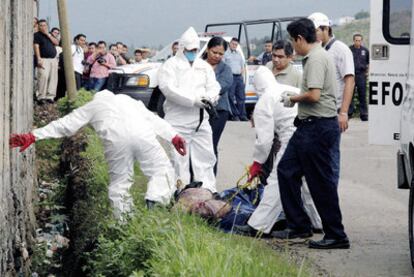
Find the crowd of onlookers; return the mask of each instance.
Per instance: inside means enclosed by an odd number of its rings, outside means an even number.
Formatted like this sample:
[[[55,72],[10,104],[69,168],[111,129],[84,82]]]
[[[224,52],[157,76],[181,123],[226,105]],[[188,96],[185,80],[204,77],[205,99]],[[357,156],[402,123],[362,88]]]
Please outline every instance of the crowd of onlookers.
[[[73,39],[71,50],[76,83],[76,89],[83,87],[89,90],[100,91],[105,85],[109,75],[109,71],[116,66],[135,63],[139,64],[148,62],[151,53],[151,49],[144,47],[134,50],[134,57],[129,56],[129,50],[127,45],[121,42],[117,42],[109,45],[105,41],[91,42],[87,42],[87,36],[83,34],[77,34]],[[46,20],[34,18],[34,71],[36,83],[36,100],[38,104],[52,103],[66,94],[66,88],[64,70],[64,65],[60,34],[60,29],[56,27],[50,29]]]

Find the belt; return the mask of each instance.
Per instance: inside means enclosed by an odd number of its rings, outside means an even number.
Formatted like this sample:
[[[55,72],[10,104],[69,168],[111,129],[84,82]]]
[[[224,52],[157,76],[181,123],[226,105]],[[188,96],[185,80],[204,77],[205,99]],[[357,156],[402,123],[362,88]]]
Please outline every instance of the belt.
[[[332,117],[319,117],[311,116],[303,119],[299,119],[297,116],[294,121],[294,126],[297,127],[303,124],[317,122],[317,121],[330,120],[336,120],[337,118],[336,116]]]
[[[241,74],[233,74],[233,76],[241,76]]]

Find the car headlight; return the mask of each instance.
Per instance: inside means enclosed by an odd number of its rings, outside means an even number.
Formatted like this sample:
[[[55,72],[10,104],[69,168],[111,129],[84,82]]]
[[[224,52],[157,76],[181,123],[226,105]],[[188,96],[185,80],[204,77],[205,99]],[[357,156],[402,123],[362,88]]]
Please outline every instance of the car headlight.
[[[137,75],[139,76],[134,76],[129,78],[126,84],[126,86],[134,86],[143,88],[147,88],[149,85],[149,76],[145,75]]]

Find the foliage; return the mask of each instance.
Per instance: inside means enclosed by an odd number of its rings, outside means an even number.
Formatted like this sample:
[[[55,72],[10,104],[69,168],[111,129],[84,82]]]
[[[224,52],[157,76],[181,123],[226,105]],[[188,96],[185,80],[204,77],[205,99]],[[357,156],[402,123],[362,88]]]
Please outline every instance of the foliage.
[[[200,218],[178,212],[170,212],[161,208],[150,212],[139,206],[132,218],[125,224],[113,224],[99,239],[99,245],[90,258],[91,273],[95,276],[139,276],[147,275],[156,276],[301,276],[306,276],[307,272],[302,272],[285,258],[278,255],[262,242],[255,239],[226,234],[217,231]]]
[[[358,20],[358,19],[362,19],[369,18],[370,15],[368,11],[364,11],[363,10],[359,11],[358,13],[356,13],[354,17]]]
[[[369,29],[370,27],[369,18],[366,19],[356,20],[350,23],[340,26],[334,26],[333,28],[333,32],[336,38],[348,45],[352,45],[353,43],[353,35],[357,33],[361,34],[363,37],[363,43],[365,47],[369,48]]]
[[[93,99],[93,94],[90,92],[82,88],[77,93],[77,95],[75,101],[71,102],[68,98],[67,96],[58,100],[58,108],[61,114],[64,115],[77,108],[85,104]]]

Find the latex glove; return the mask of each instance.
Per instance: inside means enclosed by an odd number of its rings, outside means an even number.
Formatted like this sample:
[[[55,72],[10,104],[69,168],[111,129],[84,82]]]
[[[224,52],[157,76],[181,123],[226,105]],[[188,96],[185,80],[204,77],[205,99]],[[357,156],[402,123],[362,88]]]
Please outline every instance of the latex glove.
[[[295,103],[291,101],[291,96],[295,96],[298,95],[297,93],[288,91],[286,91],[282,93],[281,97],[281,101],[284,105],[284,107],[292,107],[296,104]]]
[[[249,175],[248,182],[250,182],[256,177],[261,174],[262,170],[262,164],[261,164],[256,161],[255,160],[251,166],[250,165],[249,171]]]
[[[216,106],[219,100],[220,96],[221,95],[216,95],[218,96],[210,97],[209,101],[214,105],[212,106]]]
[[[186,150],[185,145],[186,143],[184,139],[178,135],[177,135],[172,139],[172,143],[177,151],[180,155],[185,156],[186,154]]]
[[[34,135],[31,133],[27,133],[25,134],[11,134],[9,141],[9,143],[10,147],[14,148],[16,147],[20,147],[20,150],[18,151],[22,152],[27,149],[30,145],[34,143],[36,139]]]

